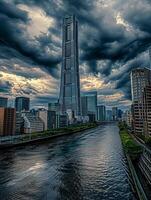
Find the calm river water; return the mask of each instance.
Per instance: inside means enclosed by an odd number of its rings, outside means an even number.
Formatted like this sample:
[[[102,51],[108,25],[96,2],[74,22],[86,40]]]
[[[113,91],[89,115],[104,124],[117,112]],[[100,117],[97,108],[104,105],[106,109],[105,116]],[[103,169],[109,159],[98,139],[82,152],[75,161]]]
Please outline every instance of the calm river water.
[[[41,145],[34,145],[23,147],[19,147],[6,151],[0,151],[0,200],[129,200],[134,199],[129,183],[128,175],[128,171],[118,132],[118,128],[116,124],[105,124],[94,129],[88,130],[83,133],[73,134],[75,135],[61,137]]]

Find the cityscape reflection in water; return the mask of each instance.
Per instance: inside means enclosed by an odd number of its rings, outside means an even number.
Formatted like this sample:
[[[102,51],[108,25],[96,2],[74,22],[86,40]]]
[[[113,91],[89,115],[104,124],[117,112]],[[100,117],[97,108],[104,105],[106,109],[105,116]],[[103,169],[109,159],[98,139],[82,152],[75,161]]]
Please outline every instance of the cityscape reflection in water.
[[[128,177],[128,171],[125,158],[123,152],[120,139],[118,132],[118,128],[116,124],[105,124],[107,125],[102,125],[94,129],[88,130],[83,133],[75,134],[70,136],[60,137],[42,145],[34,145],[23,147],[14,148],[7,151],[1,151],[0,164],[0,199],[7,200],[76,200],[81,200],[85,199],[90,200],[117,200],[128,200],[135,199],[130,188]]]

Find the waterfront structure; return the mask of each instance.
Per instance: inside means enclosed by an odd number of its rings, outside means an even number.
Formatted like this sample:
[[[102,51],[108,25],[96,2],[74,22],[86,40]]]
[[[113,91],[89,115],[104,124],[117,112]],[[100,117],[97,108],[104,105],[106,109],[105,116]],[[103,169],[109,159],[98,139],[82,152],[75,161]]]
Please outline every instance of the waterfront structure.
[[[9,98],[1,97],[0,98],[0,107],[2,107],[6,108],[7,107],[8,99]]]
[[[151,136],[151,86],[147,86],[144,88],[143,97],[143,120],[144,134],[147,136]]]
[[[117,121],[118,119],[118,108],[116,107],[112,107],[112,119],[113,121]]]
[[[15,126],[16,116],[16,112],[14,108],[2,108],[1,106],[0,111],[0,136],[4,136],[13,135],[15,134]]]
[[[47,128],[48,130],[56,128],[60,127],[59,126],[57,122],[58,122],[57,117],[58,116],[55,111],[48,110],[47,124]]]
[[[20,112],[16,112],[16,124],[15,128],[16,126],[15,133],[18,134],[23,134],[24,132],[24,120],[22,116],[22,113]]]
[[[95,122],[97,119],[97,93],[96,91],[92,91],[92,92],[83,93],[81,97],[82,113],[83,116],[87,116],[89,115],[92,119],[92,114],[95,118]]]
[[[22,113],[22,114],[24,121],[24,133],[27,133],[40,132],[44,131],[44,124],[43,122],[39,117],[34,115],[29,112],[26,112]]]
[[[63,32],[62,53],[62,63],[61,76],[60,93],[59,102],[60,106],[60,110],[63,115],[67,112],[66,111],[70,109],[73,113],[74,111],[74,116],[78,116],[81,115],[80,91],[79,68],[79,64],[78,45],[78,22],[75,16],[71,16],[66,16],[63,20]]]
[[[143,174],[150,186],[151,186],[151,150],[147,148],[144,148],[143,150],[143,154],[141,156],[139,160],[139,164],[138,162],[139,167]]]
[[[130,129],[132,126],[132,115],[131,110],[126,110],[122,115],[122,121],[126,123],[126,124]]]
[[[48,126],[47,124],[48,122],[48,111],[44,109],[39,109],[37,112],[37,116],[43,121],[44,125],[44,130],[47,130]]]
[[[48,110],[50,111],[54,111],[59,114],[60,110],[60,107],[59,102],[50,102],[52,103],[48,103]]]
[[[97,106],[97,120],[100,121],[105,121],[106,119],[106,107],[104,105],[101,105]]]
[[[106,113],[106,120],[108,121],[112,121],[112,110],[107,110]]]
[[[29,111],[30,107],[30,99],[26,97],[16,97],[15,101],[15,105],[16,111],[20,112],[23,111]]]
[[[146,86],[150,85],[150,70],[146,68],[139,68],[132,70],[131,75],[131,85],[132,103],[132,111],[133,125],[133,129],[134,133],[139,134],[144,134],[144,119],[143,102],[143,93]]]
[[[87,96],[81,96],[81,112],[82,116],[87,116],[88,114],[88,105]]]

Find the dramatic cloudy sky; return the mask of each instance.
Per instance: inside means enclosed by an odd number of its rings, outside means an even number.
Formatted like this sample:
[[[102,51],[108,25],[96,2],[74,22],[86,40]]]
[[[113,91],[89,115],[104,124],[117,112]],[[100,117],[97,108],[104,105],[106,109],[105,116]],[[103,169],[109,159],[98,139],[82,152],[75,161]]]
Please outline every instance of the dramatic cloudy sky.
[[[150,0],[65,0],[0,0],[0,95],[9,97],[11,103],[16,96],[23,95],[31,97],[32,106],[46,106],[48,102],[57,99],[59,92],[61,61],[61,46],[62,42],[61,29],[62,19],[65,14],[75,14],[79,22],[79,42],[81,91],[87,91],[98,90],[98,100],[99,104],[104,104],[108,106],[116,105],[120,107],[126,107],[131,104],[130,80],[129,75],[132,68],[149,66],[149,60],[148,51],[151,41],[151,4]]]

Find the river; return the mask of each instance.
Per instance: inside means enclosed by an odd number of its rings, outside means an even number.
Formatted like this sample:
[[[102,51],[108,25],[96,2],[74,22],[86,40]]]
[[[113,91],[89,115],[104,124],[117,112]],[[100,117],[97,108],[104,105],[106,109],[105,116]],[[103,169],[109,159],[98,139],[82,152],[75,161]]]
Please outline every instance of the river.
[[[18,147],[5,151],[0,151],[0,200],[129,200],[134,199],[129,183],[128,174],[129,174],[120,139],[117,125],[113,123],[114,124],[106,124],[90,130],[87,130],[82,133],[78,133],[68,136],[57,138],[43,144],[35,145],[30,145],[23,147]]]

